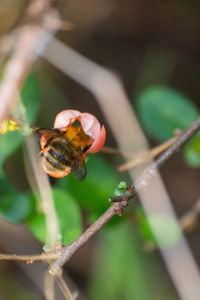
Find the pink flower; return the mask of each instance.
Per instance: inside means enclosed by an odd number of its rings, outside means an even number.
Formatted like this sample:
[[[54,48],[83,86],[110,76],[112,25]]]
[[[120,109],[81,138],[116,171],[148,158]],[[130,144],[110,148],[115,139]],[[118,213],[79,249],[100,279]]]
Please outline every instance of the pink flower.
[[[89,149],[86,153],[95,153],[100,151],[104,145],[105,144],[106,136],[106,131],[104,126],[101,127],[99,122],[96,118],[96,117],[89,113],[82,113],[76,110],[64,110],[57,114],[57,115],[55,119],[54,126],[54,128],[62,128],[68,126],[70,122],[70,119],[73,118],[80,116],[80,119],[84,132],[94,140],[94,141]]]

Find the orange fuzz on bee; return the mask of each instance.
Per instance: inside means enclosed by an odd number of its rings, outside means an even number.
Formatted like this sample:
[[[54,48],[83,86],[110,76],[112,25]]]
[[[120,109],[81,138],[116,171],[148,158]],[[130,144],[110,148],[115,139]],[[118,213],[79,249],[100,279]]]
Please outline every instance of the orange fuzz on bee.
[[[86,153],[92,145],[94,141],[91,137],[84,132],[81,122],[81,116],[76,116],[78,117],[71,118],[69,124],[65,127],[61,128],[45,129],[38,129],[35,131],[41,135],[40,141],[41,149],[40,155],[42,158],[42,164],[44,171],[52,177],[61,178],[67,175],[71,172],[73,172],[76,178],[80,180],[84,180],[86,175],[86,168],[84,160],[86,156]]]

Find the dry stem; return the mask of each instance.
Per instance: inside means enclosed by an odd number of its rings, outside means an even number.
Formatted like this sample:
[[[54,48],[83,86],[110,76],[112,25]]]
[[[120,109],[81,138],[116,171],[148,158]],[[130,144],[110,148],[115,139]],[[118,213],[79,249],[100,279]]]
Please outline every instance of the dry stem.
[[[149,151],[145,151],[144,153],[139,153],[138,155],[134,155],[131,160],[123,164],[118,167],[118,171],[122,172],[132,168],[138,165],[147,161],[150,161],[159,155],[164,151],[170,147],[176,140],[178,137],[177,135],[169,140],[161,144],[154,148]]]
[[[61,254],[57,253],[40,253],[42,254],[32,255],[24,255],[0,254],[0,260],[11,260],[24,261],[28,264],[30,264],[36,261],[43,261],[56,260],[59,256]]]

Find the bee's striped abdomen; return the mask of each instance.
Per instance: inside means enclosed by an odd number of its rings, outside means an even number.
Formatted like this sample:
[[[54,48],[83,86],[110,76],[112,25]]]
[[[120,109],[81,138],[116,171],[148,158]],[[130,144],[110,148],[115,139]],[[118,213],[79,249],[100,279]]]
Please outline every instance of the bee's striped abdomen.
[[[64,171],[66,167],[64,164],[63,167],[60,163],[52,159],[50,155],[46,155],[48,156],[45,156],[45,162],[46,166],[52,170],[60,170]]]
[[[41,152],[41,156],[43,157],[43,167],[46,172],[52,176],[60,178],[66,176],[72,171],[77,179],[82,180],[84,179],[86,175],[86,167],[85,169],[83,150],[87,149],[88,146],[83,149],[74,144],[74,140],[67,139],[61,132],[60,136],[55,136],[51,138],[46,143],[44,147]]]
[[[64,153],[60,153],[56,152],[54,148],[52,148],[48,151],[51,156],[55,159],[56,159],[61,163],[67,166],[70,166],[70,162],[69,161],[65,159],[65,157]]]

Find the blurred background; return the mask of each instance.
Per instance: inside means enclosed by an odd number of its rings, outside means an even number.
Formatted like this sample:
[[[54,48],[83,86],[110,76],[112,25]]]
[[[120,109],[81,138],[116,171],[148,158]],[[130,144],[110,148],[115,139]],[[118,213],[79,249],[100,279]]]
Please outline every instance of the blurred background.
[[[199,96],[200,66],[199,54],[200,48],[200,2],[196,0],[187,1],[107,0],[85,0],[81,1],[71,0],[58,2],[58,10],[62,19],[72,22],[73,28],[57,32],[56,38],[74,49],[86,57],[116,74],[122,81],[131,105],[135,111],[148,140],[150,147],[154,147],[174,136],[174,129],[186,129],[198,117],[200,105]],[[80,299],[117,299],[149,299],[179,299],[158,250],[139,200],[135,199],[122,217],[115,216],[103,230],[73,256],[65,267],[68,276],[67,280],[72,288],[80,292]],[[0,209],[1,213],[0,228],[0,252],[21,254],[41,252],[44,244],[42,214],[27,179],[24,163],[23,139],[19,132],[13,131],[0,136]],[[80,233],[109,207],[108,197],[114,195],[114,191],[121,180],[132,183],[127,172],[118,172],[117,168],[124,160],[118,155],[98,154],[89,156],[87,162],[88,174],[86,180],[80,183],[71,175],[61,180],[51,179],[53,194],[64,243],[71,243]],[[117,148],[117,144],[98,104],[90,92],[62,73],[41,57],[32,69],[21,91],[22,100],[30,123],[40,127],[51,128],[57,113],[65,109],[74,109],[94,114],[107,129],[107,137],[106,146]],[[200,194],[199,176],[200,172],[200,137],[198,133],[189,144],[162,167],[161,174],[179,219],[189,212],[199,200]],[[12,262],[1,262],[0,299],[12,300],[23,299],[44,299],[42,279],[37,276],[46,268],[39,263],[28,265]],[[0,33],[2,38],[19,26],[28,5],[28,0],[0,0]],[[199,240],[200,228],[197,216],[186,229],[185,235],[196,261],[200,265],[200,244]],[[5,57],[1,63],[1,80],[3,80],[4,70],[9,57]],[[168,242],[170,246],[177,241],[172,228]],[[58,291],[57,299],[64,299]],[[166,228],[164,223],[163,235]],[[131,133],[127,127],[127,134]]]

